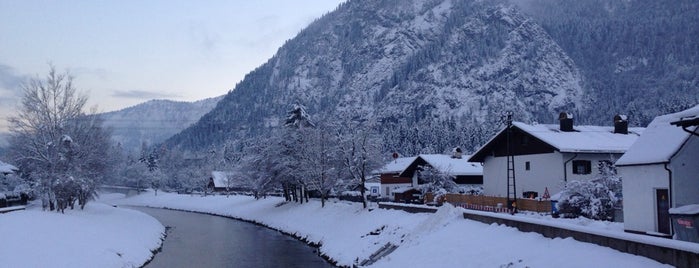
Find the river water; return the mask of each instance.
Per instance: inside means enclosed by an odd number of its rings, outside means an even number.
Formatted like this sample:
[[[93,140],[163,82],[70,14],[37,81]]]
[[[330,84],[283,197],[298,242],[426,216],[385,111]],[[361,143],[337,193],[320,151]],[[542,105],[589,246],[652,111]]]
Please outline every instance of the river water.
[[[298,240],[270,229],[253,224],[228,218],[203,214],[141,207],[132,207],[154,217],[161,222],[164,226],[169,227],[162,249],[146,267],[150,268],[167,267],[315,267],[334,267],[317,255],[317,250]]]

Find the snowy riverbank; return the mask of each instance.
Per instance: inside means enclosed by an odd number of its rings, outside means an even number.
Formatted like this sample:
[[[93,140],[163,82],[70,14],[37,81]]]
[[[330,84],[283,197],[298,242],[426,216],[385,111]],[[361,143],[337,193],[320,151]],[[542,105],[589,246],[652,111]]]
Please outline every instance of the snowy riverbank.
[[[252,221],[305,238],[308,242],[321,244],[320,251],[343,266],[350,266],[365,259],[388,243],[399,246],[394,252],[375,263],[372,267],[430,266],[451,267],[661,267],[664,265],[649,259],[586,243],[578,242],[572,239],[550,239],[534,233],[522,233],[513,228],[493,224],[489,225],[463,219],[461,209],[444,205],[436,214],[410,214],[402,211],[378,209],[370,211],[361,209],[361,204],[330,201],[323,209],[317,201],[306,204],[283,203],[283,199],[274,197],[258,200],[245,196],[210,196],[206,197],[160,193],[156,197],[152,192],[128,198],[122,198],[118,195],[104,195],[103,202],[125,205],[137,205],[195,211],[233,217]]]
[[[117,208],[97,202],[89,202],[85,209],[67,210],[62,214],[56,212],[42,211],[40,206],[29,206],[25,211],[15,211],[0,215],[0,266],[7,267],[139,267],[152,258],[152,252],[160,247],[165,230],[160,223],[149,215],[129,209]]]

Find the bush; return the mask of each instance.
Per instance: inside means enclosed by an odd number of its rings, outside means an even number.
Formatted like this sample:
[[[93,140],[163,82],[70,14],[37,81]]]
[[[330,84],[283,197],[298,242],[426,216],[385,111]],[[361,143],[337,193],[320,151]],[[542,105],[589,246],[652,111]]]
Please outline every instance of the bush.
[[[583,216],[591,219],[600,220],[613,220],[614,208],[619,205],[622,199],[621,184],[621,178],[617,177],[615,168],[610,162],[602,161],[599,166],[600,172],[599,178],[591,181],[572,181],[567,183],[564,190],[559,195],[557,206],[559,213],[565,217],[574,217]]]

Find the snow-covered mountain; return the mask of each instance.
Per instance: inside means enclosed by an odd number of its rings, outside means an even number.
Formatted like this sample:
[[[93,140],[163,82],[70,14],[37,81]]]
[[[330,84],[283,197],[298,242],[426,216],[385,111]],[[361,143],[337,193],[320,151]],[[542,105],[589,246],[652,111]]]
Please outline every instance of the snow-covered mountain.
[[[316,21],[283,45],[270,60],[250,73],[211,111],[195,124],[167,141],[169,145],[195,149],[221,143],[226,139],[254,135],[279,122],[291,105],[298,102],[306,106],[312,115],[334,118],[343,116],[373,118],[383,122],[404,122],[415,124],[429,120],[455,120],[479,123],[498,119],[504,110],[515,111],[518,120],[549,122],[560,111],[577,111],[585,107],[585,94],[580,73],[574,63],[540,26],[505,1],[409,0],[378,0],[362,1],[350,0]]]
[[[113,133],[113,139],[121,144],[122,148],[129,150],[139,149],[144,142],[148,145],[158,144],[173,135],[188,127],[199,119],[203,115],[210,111],[223,96],[192,102],[182,102],[166,100],[153,100],[120,110],[101,114],[104,121],[104,126],[112,129]]]

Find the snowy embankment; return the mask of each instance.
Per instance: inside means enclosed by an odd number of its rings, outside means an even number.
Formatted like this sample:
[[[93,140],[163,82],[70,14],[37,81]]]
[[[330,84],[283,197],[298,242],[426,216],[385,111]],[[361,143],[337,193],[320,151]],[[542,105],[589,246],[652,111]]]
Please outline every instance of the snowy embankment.
[[[149,215],[134,210],[117,208],[96,202],[90,202],[84,209],[66,210],[65,214],[40,210],[40,206],[31,206],[23,211],[15,211],[0,215],[0,266],[5,267],[139,267],[151,259],[153,255],[152,251],[157,250],[161,245],[165,230],[162,224]]]
[[[112,198],[108,201],[116,204],[162,207],[221,215],[252,221],[301,237],[310,243],[321,244],[320,251],[340,265],[347,266],[362,262],[375,252],[389,243],[398,246],[395,251],[374,263],[371,267],[431,267],[435,266],[444,267],[660,267],[664,265],[649,259],[624,253],[608,248],[576,241],[572,239],[549,239],[535,233],[524,233],[512,228],[495,224],[490,225],[463,219],[462,209],[446,205],[442,207],[434,214],[423,213],[413,214],[395,210],[374,209],[370,211],[362,209],[361,204],[329,201],[323,209],[317,200],[306,204],[286,203],[280,198],[273,197],[257,200],[247,196],[210,196],[206,197],[160,193],[156,196],[151,193],[123,199]]]

